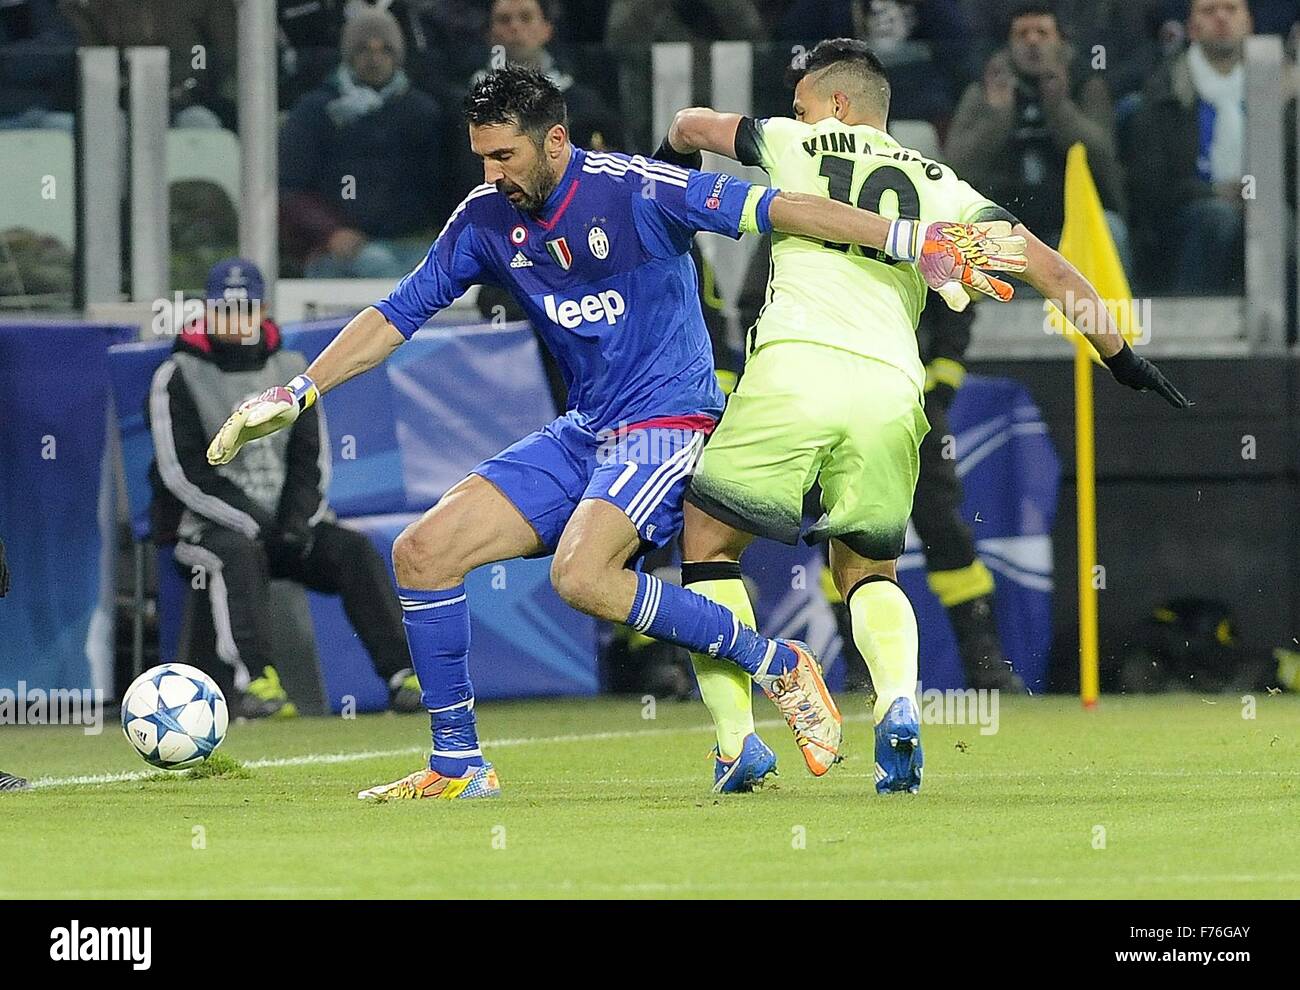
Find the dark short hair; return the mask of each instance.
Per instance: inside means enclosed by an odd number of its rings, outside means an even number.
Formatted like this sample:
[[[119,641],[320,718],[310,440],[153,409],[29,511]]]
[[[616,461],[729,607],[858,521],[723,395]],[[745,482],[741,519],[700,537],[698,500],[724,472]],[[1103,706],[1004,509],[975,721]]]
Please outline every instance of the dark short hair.
[[[1028,16],[1050,16],[1057,20],[1055,9],[1051,3],[1040,0],[1020,0],[1010,10],[1007,17],[1008,29],[1014,20]]]
[[[511,64],[489,72],[472,86],[464,101],[464,116],[468,123],[477,126],[512,123],[539,145],[551,128],[557,124],[567,125],[567,108],[561,91],[542,73],[521,65]]]
[[[826,39],[820,42],[800,60],[793,64],[787,75],[790,86],[797,84],[804,76],[834,66],[844,66],[859,76],[868,89],[880,89],[887,110],[890,94],[890,85],[884,64],[872,49],[864,42],[849,38]]]
[[[556,0],[536,0],[541,11],[543,18],[549,22],[555,22],[557,18]],[[490,16],[496,5],[503,0],[489,0],[487,7]]]

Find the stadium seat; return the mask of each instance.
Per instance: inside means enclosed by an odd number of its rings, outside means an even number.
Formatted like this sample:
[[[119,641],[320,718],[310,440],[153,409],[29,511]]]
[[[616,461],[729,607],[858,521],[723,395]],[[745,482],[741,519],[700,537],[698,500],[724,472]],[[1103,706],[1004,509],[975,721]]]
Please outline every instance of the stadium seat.
[[[182,180],[205,180],[215,183],[229,196],[231,204],[237,209],[240,201],[240,149],[236,135],[224,129],[190,128],[176,128],[169,130],[167,137],[167,176],[169,185]]]
[[[75,245],[75,163],[73,135],[59,130],[0,130],[0,161],[4,161],[6,186],[10,189],[41,191],[31,195],[7,195],[0,199],[0,231],[22,226],[44,235],[55,237],[71,250]]]

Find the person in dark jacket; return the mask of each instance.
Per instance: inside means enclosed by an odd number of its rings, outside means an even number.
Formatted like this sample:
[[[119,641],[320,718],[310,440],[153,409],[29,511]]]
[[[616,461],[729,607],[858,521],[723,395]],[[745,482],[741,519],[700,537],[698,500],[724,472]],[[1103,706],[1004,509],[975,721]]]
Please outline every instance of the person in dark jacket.
[[[1241,293],[1244,279],[1245,84],[1244,41],[1253,29],[1246,1],[1193,0],[1187,24],[1189,48],[1166,62],[1148,84],[1130,127],[1132,161],[1141,164],[1130,173],[1130,191],[1139,249],[1155,287],[1184,295]]]
[[[1066,40],[1049,3],[1023,0],[1012,17],[1006,49],[995,54],[986,65],[983,81],[970,84],[958,105],[948,133],[946,149],[949,164],[970,183],[1013,212],[1048,244],[1058,243],[1064,219],[1064,181],[1067,152],[1076,143],[1082,143],[1120,255],[1127,265],[1127,232],[1122,174],[1117,155],[1113,106],[1108,89],[1099,72],[1082,77],[1074,71],[1073,48]]]
[[[493,64],[503,56],[506,62],[526,65],[545,74],[564,95],[569,115],[570,134],[575,144],[588,149],[600,151],[623,149],[622,125],[618,116],[595,91],[577,80],[570,68],[548,48],[555,34],[550,0],[491,0],[487,40],[492,50]],[[469,81],[471,86],[478,82],[495,64],[478,69]]]
[[[208,320],[185,326],[170,357],[155,373],[146,411],[154,442],[152,521],[156,541],[176,543],[175,559],[187,572],[200,567],[206,578],[220,658],[235,670],[234,683],[243,694],[235,713],[251,718],[292,712],[273,665],[268,583],[272,578],[293,580],[319,592],[341,595],[347,616],[370,654],[377,673],[387,680],[394,710],[421,711],[419,686],[410,662],[398,601],[384,561],[364,535],[336,524],[325,496],[330,456],[323,418],[317,406],[303,413],[294,427],[249,448],[239,462],[216,469],[205,460],[208,441],[235,405],[306,370],[303,355],[282,349],[277,325],[260,313],[263,280],[254,263],[232,258],[215,265],[208,279]]]
[[[399,25],[390,14],[378,10],[361,12],[347,21],[342,36],[343,63],[325,84],[307,95],[289,113],[280,134],[281,221],[286,255],[299,260],[307,277],[352,277],[397,278],[421,262],[433,237],[450,211],[451,199],[465,190],[450,189],[444,170],[447,147],[444,116],[432,97],[412,87],[402,67],[406,48]]]

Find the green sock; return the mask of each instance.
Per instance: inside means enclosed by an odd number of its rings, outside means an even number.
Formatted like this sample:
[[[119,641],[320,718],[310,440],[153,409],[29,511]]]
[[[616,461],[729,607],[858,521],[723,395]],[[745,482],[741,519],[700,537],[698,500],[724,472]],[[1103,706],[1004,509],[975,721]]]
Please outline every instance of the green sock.
[[[752,705],[752,680],[748,673],[730,661],[693,653],[691,658],[702,699],[714,720],[719,752],[723,758],[732,759],[740,754],[745,737],[754,732]],[[739,576],[739,565],[693,564],[683,564],[683,584],[695,592],[731,610],[740,622],[756,628],[754,613],[744,582]],[[714,579],[692,579],[692,574],[705,569],[704,573],[712,573],[722,569],[736,576]]]
[[[879,722],[897,697],[915,697],[918,673],[918,633],[915,615],[909,600],[899,585],[889,579],[877,579],[858,584],[850,593],[848,599],[854,643],[867,663],[877,695],[874,710],[874,721]]]

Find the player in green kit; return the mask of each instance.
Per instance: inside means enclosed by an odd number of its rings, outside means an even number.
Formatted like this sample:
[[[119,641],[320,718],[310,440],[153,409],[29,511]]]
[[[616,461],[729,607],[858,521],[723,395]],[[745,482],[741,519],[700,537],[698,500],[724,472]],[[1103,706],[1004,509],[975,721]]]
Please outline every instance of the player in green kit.
[[[877,792],[919,790],[923,764],[914,694],[917,680],[917,624],[896,574],[918,475],[920,442],[929,430],[923,407],[925,378],[915,334],[927,287],[920,270],[873,250],[776,233],[772,242],[772,271],[764,307],[749,334],[745,373],[700,461],[688,494],[683,541],[683,582],[745,618],[753,614],[740,578],[739,556],[756,534],[794,544],[801,534],[803,498],[820,481],[824,514],[807,538],[830,539],[830,563],[837,587],[850,611],[854,640],[870,669],[877,696],[874,712]],[[817,194],[916,225],[896,224],[891,233],[903,238],[939,221],[1005,222],[1004,253],[1028,259],[1022,277],[1048,299],[1061,300],[1065,315],[1087,336],[1118,380],[1136,389],[1154,389],[1177,407],[1189,404],[1155,366],[1134,354],[1112,323],[1094,288],[1055,251],[1038,240],[1011,215],[958,178],[950,168],[899,146],[885,131],[891,90],[880,60],[861,41],[825,40],[808,54],[795,87],[794,118],[755,119],[698,108],[678,112],[661,153],[684,156],[706,150],[763,168],[781,189]],[[749,682],[743,672],[728,672],[735,683],[729,693],[714,685],[705,699],[716,721],[739,736],[752,730]],[[937,291],[951,308],[962,310],[972,298],[954,282]],[[979,289],[1005,301],[1012,287],[993,278]]]

